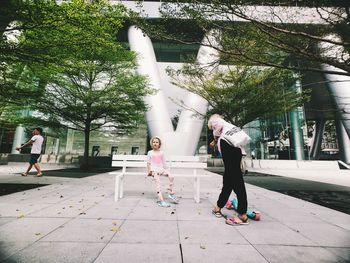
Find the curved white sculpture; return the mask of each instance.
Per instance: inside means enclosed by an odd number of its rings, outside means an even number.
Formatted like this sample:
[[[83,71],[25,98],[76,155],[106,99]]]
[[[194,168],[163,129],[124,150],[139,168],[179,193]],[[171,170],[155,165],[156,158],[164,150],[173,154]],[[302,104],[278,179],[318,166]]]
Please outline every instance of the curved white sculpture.
[[[148,76],[148,80],[151,87],[155,89],[156,93],[145,98],[146,103],[150,107],[146,114],[146,118],[151,136],[160,135],[164,133],[173,131],[173,128],[168,110],[166,105],[166,101],[161,87],[161,83],[159,75],[159,71],[156,62],[156,58],[150,38],[139,29],[134,26],[130,26],[128,33],[128,37],[131,50],[137,53],[138,57],[138,71],[140,74]]]
[[[339,116],[349,137],[350,137],[350,77],[348,76],[332,74],[324,74],[327,81],[327,85],[332,96],[336,104],[338,111]],[[345,56],[350,56],[347,54],[342,46],[338,46],[325,42],[321,42],[319,45],[320,51],[323,56],[328,57],[335,59],[340,59]],[[327,64],[321,64],[322,69],[326,71],[333,71],[346,72],[343,70]],[[340,43],[340,38],[335,35],[329,35],[328,38],[334,40],[338,40]]]
[[[146,118],[150,134],[150,136],[160,136],[163,142],[162,147],[163,151],[170,155],[194,155],[202,129],[204,120],[200,117],[194,116],[194,112],[190,110],[182,110],[176,131],[173,129],[168,109],[166,103],[166,98],[162,89],[156,59],[150,38],[139,29],[134,26],[130,26],[128,33],[129,42],[131,50],[138,54],[138,70],[140,74],[147,75],[151,86],[158,92],[145,98],[147,105],[150,107],[146,114]],[[189,93],[185,101],[185,105],[201,114],[205,114],[207,109],[207,102],[202,98],[195,94]],[[202,63],[211,63],[213,55],[217,60],[217,51],[208,47],[202,46],[198,53],[197,59]]]
[[[206,114],[208,103],[207,101],[198,95],[190,92],[189,91],[183,104],[190,109],[183,109],[181,113],[176,131],[179,132],[185,133],[187,137],[191,140],[188,144],[184,146],[184,152],[194,154],[196,150],[197,145],[199,141],[204,121],[202,117],[194,115],[194,111],[202,115]],[[197,61],[201,66],[205,66],[210,75],[210,73],[214,68],[218,66],[217,63],[219,56],[218,52],[214,49],[205,45],[209,43],[213,45],[218,45],[217,39],[211,31],[207,36],[205,36],[202,42],[204,45],[200,46],[197,56]]]

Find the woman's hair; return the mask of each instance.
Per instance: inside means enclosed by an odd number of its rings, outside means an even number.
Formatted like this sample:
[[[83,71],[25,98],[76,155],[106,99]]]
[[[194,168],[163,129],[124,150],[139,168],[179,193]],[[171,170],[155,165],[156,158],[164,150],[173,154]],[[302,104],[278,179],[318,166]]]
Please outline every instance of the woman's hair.
[[[152,143],[154,139],[157,139],[159,142],[160,147],[162,143],[160,138],[157,136],[153,136],[150,140],[150,144],[152,147]]]
[[[222,119],[222,117],[218,114],[214,114],[212,115],[211,115],[208,121],[208,128],[211,129],[212,129],[212,125],[213,121],[219,119],[219,118]]]

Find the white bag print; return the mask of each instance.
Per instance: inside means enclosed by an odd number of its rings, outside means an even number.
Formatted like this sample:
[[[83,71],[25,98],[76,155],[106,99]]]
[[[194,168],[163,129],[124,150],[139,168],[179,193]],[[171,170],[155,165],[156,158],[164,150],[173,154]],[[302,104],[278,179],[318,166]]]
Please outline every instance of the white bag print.
[[[225,121],[225,122],[222,134],[221,136],[229,143],[234,146],[237,147],[243,146],[249,143],[251,139],[242,129],[236,126]]]

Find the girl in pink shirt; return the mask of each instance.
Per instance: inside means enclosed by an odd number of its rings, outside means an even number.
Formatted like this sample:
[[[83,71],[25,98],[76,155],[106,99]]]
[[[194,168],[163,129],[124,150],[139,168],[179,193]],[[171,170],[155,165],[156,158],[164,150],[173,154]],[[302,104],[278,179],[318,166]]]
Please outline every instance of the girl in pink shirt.
[[[169,180],[169,189],[168,187],[169,192],[168,196],[174,203],[178,203],[178,200],[173,191],[173,187],[174,177],[170,175],[170,173],[165,169],[166,165],[165,154],[160,150],[161,142],[160,138],[155,136],[150,140],[150,144],[153,150],[148,151],[147,158],[147,168],[148,176],[153,176],[156,184],[156,189],[158,198],[157,202],[159,206],[164,207],[169,207],[170,205],[169,203],[165,202],[161,191],[161,187],[160,176],[167,176]]]

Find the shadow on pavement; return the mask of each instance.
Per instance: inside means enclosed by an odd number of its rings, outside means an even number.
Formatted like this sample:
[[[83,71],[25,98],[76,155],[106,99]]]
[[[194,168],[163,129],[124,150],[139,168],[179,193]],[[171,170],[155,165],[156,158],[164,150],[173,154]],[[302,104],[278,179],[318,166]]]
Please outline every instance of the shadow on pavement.
[[[82,178],[96,175],[98,174],[111,172],[117,170],[121,169],[119,168],[92,168],[88,170],[82,170],[79,168],[66,168],[62,169],[52,170],[43,171],[43,175],[46,176],[62,177],[73,178]]]
[[[23,184],[5,183],[0,183],[0,196],[23,191],[40,187],[49,185],[47,184]]]
[[[64,168],[66,169],[48,170],[43,170],[43,176],[48,177],[54,177],[77,178],[82,178],[92,176],[103,173],[107,173],[113,171],[121,169],[119,168],[92,168],[86,171],[82,170],[78,168]],[[49,184],[38,184],[16,183],[0,183],[0,196],[23,191],[44,186]],[[30,176],[32,176],[36,173],[31,171]]]
[[[292,178],[277,176],[249,172],[244,178],[246,183],[252,184],[266,189],[275,191],[323,206],[345,213],[350,214],[350,187],[343,186],[312,181]]]

